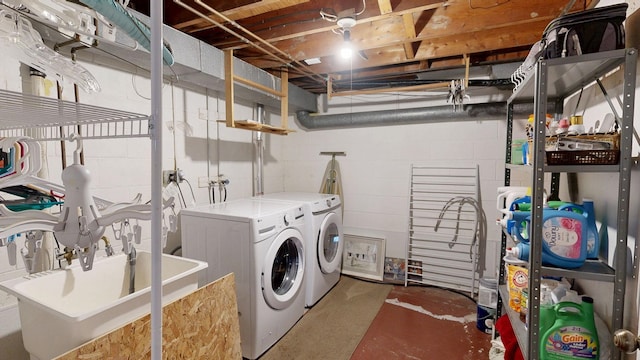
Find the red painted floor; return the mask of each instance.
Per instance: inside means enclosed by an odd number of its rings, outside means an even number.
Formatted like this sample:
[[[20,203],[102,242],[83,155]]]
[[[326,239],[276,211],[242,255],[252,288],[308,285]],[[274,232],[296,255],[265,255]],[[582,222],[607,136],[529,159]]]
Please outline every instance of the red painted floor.
[[[466,360],[487,359],[491,345],[491,335],[481,331],[476,327],[477,309],[475,302],[461,294],[433,287],[413,286],[395,286],[380,310],[353,354],[350,360],[391,359],[447,359]]]

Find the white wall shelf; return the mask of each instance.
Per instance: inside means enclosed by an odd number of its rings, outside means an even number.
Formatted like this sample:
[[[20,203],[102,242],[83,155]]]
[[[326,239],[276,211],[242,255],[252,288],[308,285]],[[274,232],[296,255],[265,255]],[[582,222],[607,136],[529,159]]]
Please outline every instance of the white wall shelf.
[[[0,136],[7,137],[26,136],[42,141],[67,139],[71,133],[81,133],[83,139],[99,139],[125,137],[129,138],[140,137],[149,137],[150,116],[96,106],[38,96],[30,95],[0,89]]]

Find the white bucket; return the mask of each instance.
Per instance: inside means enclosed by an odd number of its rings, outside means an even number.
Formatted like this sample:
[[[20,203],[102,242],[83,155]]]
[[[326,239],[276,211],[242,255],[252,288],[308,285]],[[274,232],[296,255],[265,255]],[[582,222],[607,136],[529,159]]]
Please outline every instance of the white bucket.
[[[498,285],[497,279],[489,278],[481,278],[479,281],[478,299],[477,304],[488,308],[496,309],[497,305],[497,301],[498,295],[497,293]]]

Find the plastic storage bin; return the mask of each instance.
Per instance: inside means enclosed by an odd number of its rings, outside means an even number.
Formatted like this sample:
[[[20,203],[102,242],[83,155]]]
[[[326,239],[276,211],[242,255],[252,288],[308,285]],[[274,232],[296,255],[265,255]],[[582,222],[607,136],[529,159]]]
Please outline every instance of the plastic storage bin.
[[[497,304],[497,295],[498,284],[497,279],[489,278],[480,278],[479,283],[478,299],[477,303],[482,306],[492,308],[496,308]]]

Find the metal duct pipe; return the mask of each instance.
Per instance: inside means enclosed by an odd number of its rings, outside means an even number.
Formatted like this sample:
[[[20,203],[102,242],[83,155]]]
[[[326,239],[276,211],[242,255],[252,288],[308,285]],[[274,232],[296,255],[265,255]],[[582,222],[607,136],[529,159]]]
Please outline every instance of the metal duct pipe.
[[[296,116],[301,126],[308,130],[353,127],[365,127],[424,123],[476,120],[496,120],[506,118],[507,106],[505,102],[496,102],[494,103],[468,104],[463,106],[463,110],[454,111],[451,105],[428,107],[422,108],[400,109],[366,112],[360,112],[341,114],[315,115],[303,110],[297,111]],[[534,111],[533,104],[515,104],[514,109],[514,116],[527,116]]]
[[[264,142],[263,138],[265,133],[258,131],[255,134],[255,149],[254,176],[255,174],[254,183],[254,195],[264,195],[264,178],[263,174],[264,158]],[[263,104],[257,104],[257,121],[260,125],[265,123],[265,110]]]

